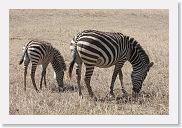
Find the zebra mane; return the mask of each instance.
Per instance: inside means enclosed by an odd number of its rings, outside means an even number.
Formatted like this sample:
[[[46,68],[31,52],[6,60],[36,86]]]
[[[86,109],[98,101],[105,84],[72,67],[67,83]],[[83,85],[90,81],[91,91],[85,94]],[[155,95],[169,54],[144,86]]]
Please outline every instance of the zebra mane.
[[[129,38],[129,42],[131,43],[131,48],[132,50],[136,49],[137,51],[137,52],[141,58],[142,59],[142,63],[145,65],[148,65],[150,62],[149,58],[145,51],[142,47],[138,42],[139,41],[137,41],[133,38],[126,37]]]
[[[60,50],[58,50],[55,48],[53,48],[55,53],[55,55],[53,59],[53,61],[56,63],[60,63],[57,65],[61,66],[63,66],[61,67],[65,70],[63,71],[66,71],[66,65],[63,57],[59,51]],[[61,62],[61,65],[60,64]]]

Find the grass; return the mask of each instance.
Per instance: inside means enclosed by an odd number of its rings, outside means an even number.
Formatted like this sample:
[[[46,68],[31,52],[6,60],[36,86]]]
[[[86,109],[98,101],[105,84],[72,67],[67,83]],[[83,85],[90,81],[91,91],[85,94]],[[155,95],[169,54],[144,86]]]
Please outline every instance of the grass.
[[[168,66],[169,62],[168,58],[169,54],[168,50],[169,46],[168,23],[168,10],[10,10],[9,37],[9,53],[10,57],[9,70],[9,97],[9,113],[12,115],[75,115],[88,115],[92,114],[115,115],[164,115],[169,114],[169,74]],[[50,64],[48,67],[47,72],[47,82],[48,88],[44,88],[40,93],[36,93],[33,87],[30,76],[30,68],[28,69],[27,82],[27,91],[23,91],[23,74],[24,70],[23,65],[19,66],[18,63],[22,55],[22,47],[32,39],[41,39],[50,42],[54,46],[59,49],[64,58],[68,68],[68,66],[71,60],[71,55],[69,45],[72,38],[79,32],[86,29],[93,29],[105,31],[120,32],[135,38],[142,46],[149,56],[150,60],[154,62],[154,65],[151,69],[143,85],[142,90],[137,102],[130,101],[131,95],[131,90],[132,86],[130,77],[132,68],[129,62],[126,62],[123,68],[124,82],[124,86],[129,94],[127,98],[122,95],[119,79],[116,80],[115,85],[115,93],[118,98],[113,100],[107,98],[107,94],[109,93],[109,88],[113,71],[113,67],[103,69],[99,68],[95,68],[91,81],[91,86],[95,95],[101,100],[95,101],[89,98],[87,90],[84,83],[83,78],[85,72],[84,65],[82,72],[82,79],[81,83],[84,96],[82,100],[78,95],[75,74],[75,68],[73,72],[73,78],[70,80],[65,72],[65,85],[68,89],[64,92],[58,93],[56,82],[53,78],[53,70]],[[40,80],[41,68],[38,68],[36,72],[36,82],[38,87]]]

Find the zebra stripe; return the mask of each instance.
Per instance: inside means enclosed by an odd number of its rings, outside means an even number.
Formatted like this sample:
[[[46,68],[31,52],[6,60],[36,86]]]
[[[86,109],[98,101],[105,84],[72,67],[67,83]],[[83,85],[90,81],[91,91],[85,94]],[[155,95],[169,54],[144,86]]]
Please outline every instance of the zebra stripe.
[[[24,61],[24,90],[26,90],[26,82],[27,68],[30,62],[32,63],[31,73],[31,77],[33,85],[36,91],[39,92],[39,91],[37,88],[35,81],[35,73],[37,66],[38,65],[42,65],[42,72],[40,84],[40,89],[42,89],[42,82],[44,78],[44,82],[46,88],[47,85],[46,84],[46,69],[49,63],[51,63],[56,75],[56,79],[59,86],[59,90],[63,87],[63,83],[64,71],[66,70],[66,66],[64,60],[64,59],[58,50],[51,45],[50,43],[43,41],[35,40],[31,40],[24,48],[24,52],[22,57],[19,63],[21,65]]]
[[[110,94],[114,96],[113,90],[116,77],[119,73],[119,77],[123,93],[127,93],[124,91],[123,80],[122,68],[125,62],[128,61],[132,64],[133,70],[131,76],[132,77],[133,91],[138,93],[141,90],[142,84],[151,66],[152,67],[153,66],[153,62],[150,63],[150,61],[147,55],[144,50],[140,45],[135,39],[128,36],[126,36],[121,33],[104,32],[95,30],[86,30],[79,33],[75,36],[71,42],[70,47],[72,54],[73,57],[69,68],[69,75],[71,78],[71,74],[73,69],[74,63],[76,63],[76,70],[77,82],[79,89],[79,95],[82,95],[80,86],[81,72],[81,67],[83,62],[86,66],[85,81],[90,97],[94,96],[91,88],[90,85],[90,80],[93,73],[94,67],[107,68],[112,66],[115,65],[115,68],[112,77],[112,79],[110,87]]]

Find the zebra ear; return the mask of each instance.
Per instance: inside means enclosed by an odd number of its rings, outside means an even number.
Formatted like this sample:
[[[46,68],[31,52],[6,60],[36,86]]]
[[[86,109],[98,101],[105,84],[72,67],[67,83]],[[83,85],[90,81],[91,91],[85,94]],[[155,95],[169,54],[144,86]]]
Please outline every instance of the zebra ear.
[[[148,69],[150,69],[153,65],[155,63],[151,62],[148,66]]]

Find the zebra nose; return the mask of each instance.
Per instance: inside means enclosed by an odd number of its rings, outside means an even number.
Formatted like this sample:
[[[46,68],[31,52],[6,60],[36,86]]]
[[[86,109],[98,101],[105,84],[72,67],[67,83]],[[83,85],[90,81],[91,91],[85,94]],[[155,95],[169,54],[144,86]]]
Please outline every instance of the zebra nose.
[[[133,92],[135,93],[139,93],[141,89],[142,88],[139,88],[133,87]]]
[[[132,96],[133,98],[137,98],[139,93],[139,92],[132,91]]]
[[[59,86],[59,92],[61,92],[65,91],[65,87],[63,86]]]

